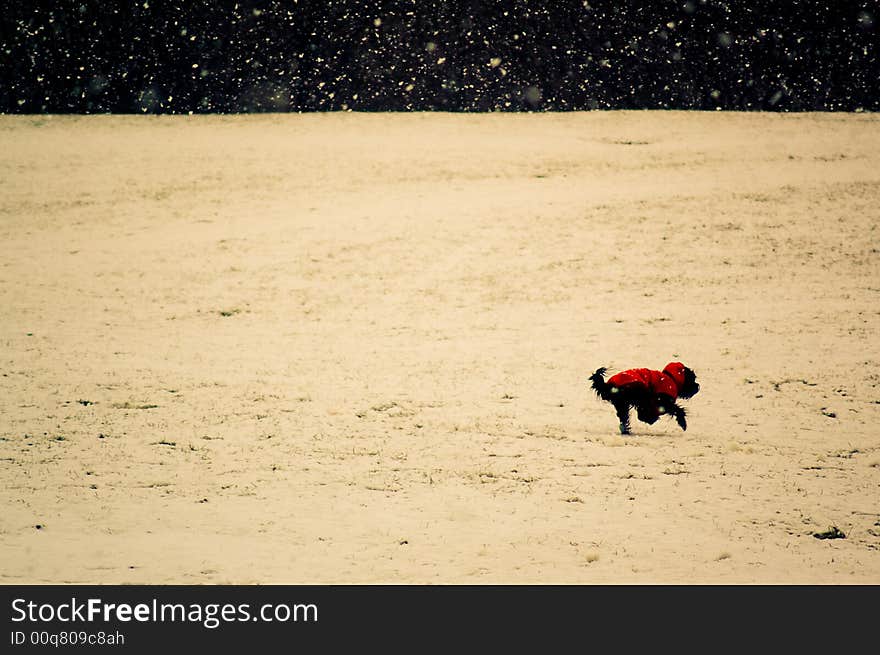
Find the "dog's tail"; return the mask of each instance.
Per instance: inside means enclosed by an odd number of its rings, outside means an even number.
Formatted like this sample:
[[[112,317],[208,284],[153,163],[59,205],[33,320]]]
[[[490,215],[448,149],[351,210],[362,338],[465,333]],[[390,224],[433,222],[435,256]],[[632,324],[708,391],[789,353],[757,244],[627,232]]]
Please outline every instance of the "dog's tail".
[[[607,401],[611,400],[612,396],[611,385],[607,384],[604,379],[604,376],[607,369],[604,366],[596,370],[594,374],[588,377],[592,384],[592,388],[601,399]]]

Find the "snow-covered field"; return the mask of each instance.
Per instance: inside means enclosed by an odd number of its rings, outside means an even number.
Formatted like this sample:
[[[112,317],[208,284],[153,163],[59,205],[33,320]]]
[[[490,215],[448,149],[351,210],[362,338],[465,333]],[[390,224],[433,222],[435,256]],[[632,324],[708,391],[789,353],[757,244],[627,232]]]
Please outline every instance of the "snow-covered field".
[[[110,116],[0,118],[0,582],[281,583],[880,583],[880,124],[876,115],[653,112],[597,112],[562,114],[341,114],[160,117]],[[613,410],[588,391],[587,376],[596,368],[660,367],[676,358],[696,369],[703,391],[690,401],[687,433],[667,419],[621,438]],[[813,538],[835,526],[846,539]]]

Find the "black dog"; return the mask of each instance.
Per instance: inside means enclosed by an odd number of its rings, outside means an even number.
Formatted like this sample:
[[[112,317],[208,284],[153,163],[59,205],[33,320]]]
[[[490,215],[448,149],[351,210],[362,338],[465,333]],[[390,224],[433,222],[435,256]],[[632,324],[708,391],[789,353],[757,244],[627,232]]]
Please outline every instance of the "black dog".
[[[624,435],[630,434],[629,415],[631,408],[635,408],[639,420],[648,424],[654,424],[662,414],[666,414],[674,417],[682,430],[687,430],[686,411],[675,402],[677,398],[688,399],[695,395],[700,389],[693,371],[679,362],[671,362],[661,371],[642,368],[626,370],[613,376],[606,382],[604,378],[606,368],[600,368],[589,378],[593,389],[601,399],[609,402],[614,405],[620,424],[620,432]]]

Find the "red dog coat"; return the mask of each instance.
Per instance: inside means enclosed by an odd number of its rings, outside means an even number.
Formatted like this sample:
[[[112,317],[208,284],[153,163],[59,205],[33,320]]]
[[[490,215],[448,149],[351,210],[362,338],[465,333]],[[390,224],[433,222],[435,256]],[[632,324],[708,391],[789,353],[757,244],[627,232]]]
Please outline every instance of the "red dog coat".
[[[684,365],[679,362],[671,362],[664,368],[662,372],[645,368],[630,369],[616,374],[608,380],[608,384],[621,388],[627,388],[634,389],[640,387],[652,395],[661,394],[666,394],[674,400],[678,397],[679,391],[685,380],[684,371]]]

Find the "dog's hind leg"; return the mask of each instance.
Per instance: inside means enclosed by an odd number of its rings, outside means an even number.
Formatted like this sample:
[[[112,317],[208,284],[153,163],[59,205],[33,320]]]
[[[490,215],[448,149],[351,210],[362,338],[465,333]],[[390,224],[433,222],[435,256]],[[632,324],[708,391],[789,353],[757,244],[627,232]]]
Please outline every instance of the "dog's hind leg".
[[[621,435],[630,435],[630,426],[629,422],[630,406],[628,402],[623,402],[614,404],[619,421],[619,427]]]

